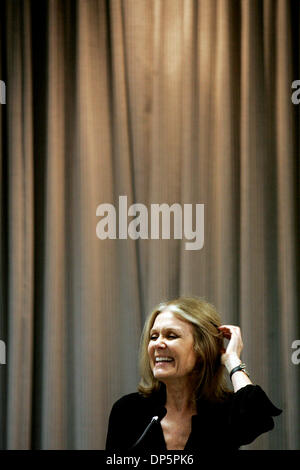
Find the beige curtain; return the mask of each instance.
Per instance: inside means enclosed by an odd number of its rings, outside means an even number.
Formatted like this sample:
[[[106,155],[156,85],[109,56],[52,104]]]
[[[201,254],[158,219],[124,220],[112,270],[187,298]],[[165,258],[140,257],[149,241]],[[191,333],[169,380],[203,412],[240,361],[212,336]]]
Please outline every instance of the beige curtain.
[[[7,343],[6,365],[0,365],[0,441],[3,449],[104,449],[108,415],[114,401],[126,393],[135,391],[138,380],[137,355],[140,333],[146,315],[157,302],[181,294],[202,295],[217,306],[224,322],[241,325],[244,343],[243,357],[254,380],[283,411],[274,428],[245,449],[299,449],[299,366],[291,362],[293,340],[300,339],[298,300],[299,280],[299,109],[291,102],[292,82],[299,77],[299,2],[286,0],[53,0],[38,2],[7,0],[1,13],[1,78],[6,84],[6,104],[1,106],[1,301],[0,338]],[[100,240],[96,235],[98,204],[111,203],[117,207],[120,195],[127,195],[128,204],[205,204],[205,241],[202,250],[187,251],[184,240]]]

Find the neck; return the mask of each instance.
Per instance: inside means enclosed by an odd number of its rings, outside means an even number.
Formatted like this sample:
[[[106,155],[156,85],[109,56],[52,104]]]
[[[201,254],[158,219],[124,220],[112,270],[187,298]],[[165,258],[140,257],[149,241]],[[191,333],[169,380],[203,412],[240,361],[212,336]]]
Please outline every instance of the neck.
[[[181,381],[171,382],[166,383],[166,406],[167,410],[179,413],[185,413],[190,412],[194,413],[196,410],[196,404],[193,389],[189,381],[182,380]]]

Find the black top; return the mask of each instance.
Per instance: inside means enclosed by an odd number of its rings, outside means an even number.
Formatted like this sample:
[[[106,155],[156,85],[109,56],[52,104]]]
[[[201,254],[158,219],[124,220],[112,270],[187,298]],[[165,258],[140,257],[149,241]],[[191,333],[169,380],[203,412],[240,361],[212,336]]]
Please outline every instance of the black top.
[[[222,450],[238,450],[239,447],[250,443],[261,434],[274,428],[274,422],[272,417],[281,414],[282,410],[275,407],[259,385],[247,385],[234,393],[230,393],[225,401],[218,403],[214,403],[201,399],[197,399],[197,415],[192,416],[192,429],[184,450],[195,453],[200,451],[213,450],[218,452]],[[114,404],[110,413],[106,445],[106,451],[129,451],[143,433],[155,415],[163,416],[166,412],[165,406],[166,398],[166,387],[162,384],[159,391],[146,398],[139,393],[132,393],[121,398]],[[134,452],[167,452],[167,450],[161,425],[159,422],[153,424],[139,444],[135,447]]]

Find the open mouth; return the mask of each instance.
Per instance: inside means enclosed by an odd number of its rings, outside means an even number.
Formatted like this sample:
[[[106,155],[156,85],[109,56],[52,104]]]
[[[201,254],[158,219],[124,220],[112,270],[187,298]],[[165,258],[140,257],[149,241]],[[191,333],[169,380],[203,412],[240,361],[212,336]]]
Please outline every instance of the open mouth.
[[[160,364],[168,363],[173,362],[174,362],[174,359],[170,357],[162,356],[157,356],[159,357],[155,357],[155,365]]]

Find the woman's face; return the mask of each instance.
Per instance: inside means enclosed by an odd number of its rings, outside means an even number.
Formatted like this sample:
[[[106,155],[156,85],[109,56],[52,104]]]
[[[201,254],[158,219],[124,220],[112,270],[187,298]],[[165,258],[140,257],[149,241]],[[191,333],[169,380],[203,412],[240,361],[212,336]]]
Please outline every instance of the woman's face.
[[[180,319],[171,312],[167,310],[157,315],[150,333],[150,339],[148,349],[150,364],[154,377],[161,381],[170,380],[186,377],[192,372],[196,364],[197,358],[194,348],[193,328],[191,324]]]

